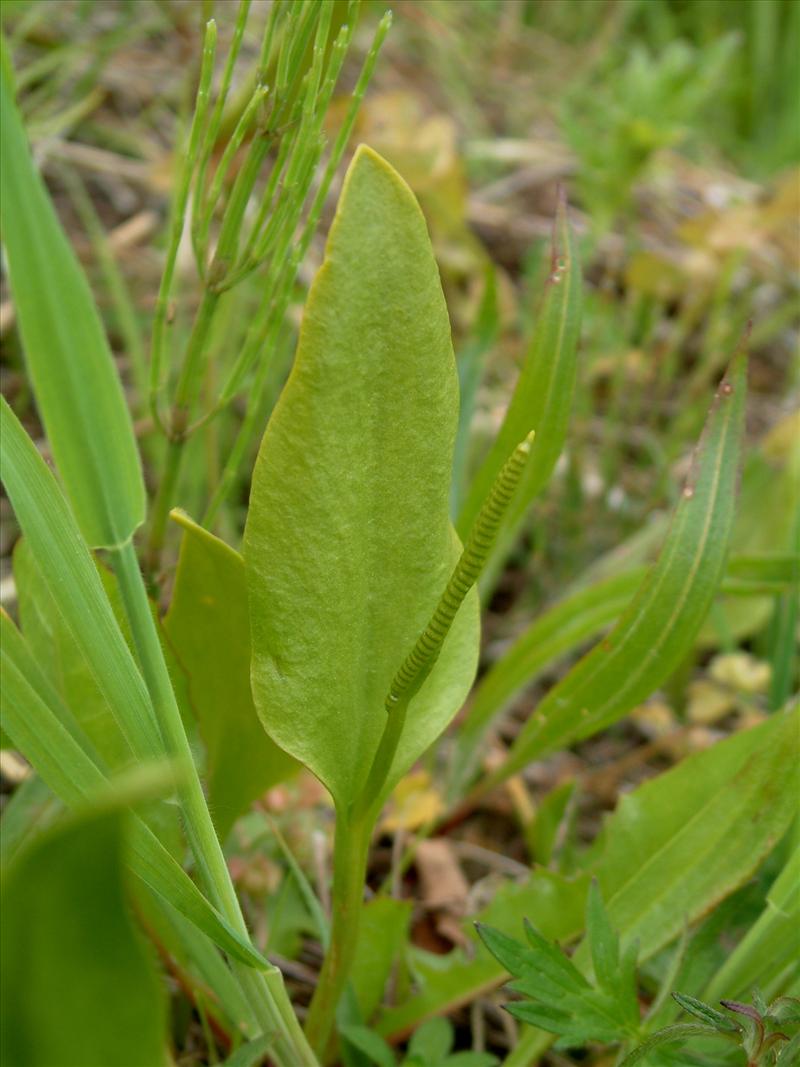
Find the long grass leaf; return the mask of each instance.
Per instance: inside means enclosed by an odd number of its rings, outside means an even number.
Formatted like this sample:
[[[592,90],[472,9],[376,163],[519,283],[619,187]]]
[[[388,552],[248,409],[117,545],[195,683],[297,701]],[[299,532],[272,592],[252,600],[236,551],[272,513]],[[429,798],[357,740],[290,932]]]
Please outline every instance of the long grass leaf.
[[[4,399],[0,407],[0,469],[13,508],[43,578],[64,621],[90,667],[110,709],[133,751],[140,758],[159,758],[164,750],[144,684],[116,621],[93,561],[76,522],[56,480]]]
[[[489,453],[473,480],[456,525],[461,538],[467,535],[505,459],[517,444],[533,429],[537,435],[527,469],[506,517],[493,555],[495,572],[504,559],[529,506],[548,481],[565,442],[576,377],[581,311],[581,278],[575,239],[568,220],[564,197],[559,202],[554,230],[551,269],[528,352],[504,421]]]
[[[145,489],[130,416],[104,331],[85,276],[61,226],[41,178],[32,161],[21,119],[6,77],[0,80],[0,217],[16,311],[33,388],[53,454],[82,533],[91,547],[111,547],[126,542],[145,518]]]
[[[473,769],[485,735],[497,717],[525,687],[531,685],[544,671],[590,638],[594,638],[618,619],[647,575],[647,568],[641,565],[600,580],[585,588],[580,588],[552,605],[523,632],[503,655],[484,674],[475,689],[455,740],[456,747],[453,759],[453,790],[466,780]],[[791,586],[798,557],[770,555],[757,557],[732,557],[728,563],[720,588],[721,594],[749,597],[782,592]]]
[[[62,722],[68,714],[58,705],[59,699],[26,653],[24,640],[7,615],[2,613],[2,725],[18,748],[31,762],[45,783],[67,806],[75,808],[85,804],[87,798],[109,788],[109,781],[92,753],[79,743]],[[148,827],[137,817],[132,821],[130,865],[139,877],[222,948],[241,961],[255,967],[269,967],[268,963],[237,934],[209,903]]]
[[[591,735],[622,717],[666,679],[690,650],[722,578],[733,519],[746,386],[746,356],[740,352],[720,386],[705,429],[691,473],[659,557],[613,631],[594,648],[548,693],[519,735],[502,770],[502,777],[543,754]]]

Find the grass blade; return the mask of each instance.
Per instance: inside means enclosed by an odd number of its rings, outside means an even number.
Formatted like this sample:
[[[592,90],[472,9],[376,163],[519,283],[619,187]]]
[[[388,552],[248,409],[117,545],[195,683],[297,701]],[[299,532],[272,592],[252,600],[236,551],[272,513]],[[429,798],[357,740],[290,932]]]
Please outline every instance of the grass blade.
[[[473,481],[457,522],[457,529],[462,539],[467,535],[505,459],[517,444],[533,429],[537,439],[527,469],[506,517],[493,554],[495,572],[505,558],[530,504],[548,481],[565,441],[575,384],[581,312],[581,279],[575,239],[568,220],[564,196],[559,201],[553,236],[552,266],[529,349],[505,419],[488,455]]]
[[[90,547],[112,547],[126,542],[145,517],[145,490],[131,420],[103,327],[84,274],[58,220],[45,186],[30,156],[22,122],[6,76],[0,79],[0,186],[1,222],[15,305],[26,358],[38,406],[56,462],[81,530]]]
[[[109,783],[94,754],[78,741],[64,724],[70,716],[37,668],[21,636],[5,612],[0,617],[2,625],[2,724],[18,748],[31,762],[45,783],[67,806],[75,808],[85,804],[87,798],[107,788]],[[223,920],[148,827],[137,816],[132,822],[130,865],[139,877],[228,953],[251,966],[266,968],[270,965]]]
[[[746,385],[746,358],[743,352],[736,356],[712,407],[693,468],[660,555],[615,628],[550,691],[521,732],[497,778],[502,780],[534,758],[594,734],[623,716],[667,678],[691,648],[721,580],[733,518]]]
[[[141,759],[162,757],[164,750],[144,684],[116,621],[94,564],[69,507],[54,477],[4,398],[0,410],[0,456],[3,480],[16,515],[43,578],[70,632],[93,671],[96,682],[108,701],[108,706],[134,753]]]
[[[453,756],[451,794],[456,795],[475,767],[485,734],[497,717],[523,688],[529,685],[556,661],[608,627],[621,615],[647,574],[647,567],[641,566],[599,580],[588,587],[579,589],[552,605],[521,634],[506,653],[483,675],[475,690],[455,740],[456,750]],[[730,559],[720,587],[721,594],[749,597],[782,592],[791,586],[798,557],[769,555],[735,557]]]

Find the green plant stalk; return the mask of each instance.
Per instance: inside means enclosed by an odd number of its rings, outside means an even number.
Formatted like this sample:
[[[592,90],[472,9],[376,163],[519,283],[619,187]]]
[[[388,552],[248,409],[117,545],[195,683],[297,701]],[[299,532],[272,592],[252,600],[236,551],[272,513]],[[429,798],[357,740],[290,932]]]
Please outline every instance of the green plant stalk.
[[[375,818],[375,812],[366,812],[354,817],[352,813],[341,815],[337,812],[334,848],[333,881],[331,902],[332,914],[330,942],[309,1011],[305,1031],[307,1039],[319,1058],[326,1063],[331,1057],[331,1035],[337,1006],[345,987],[355,956],[366,873],[369,845]]]
[[[175,761],[178,773],[178,791],[191,848],[208,891],[224,916],[239,933],[249,939],[249,935],[221,847],[214,828],[174,694],[151,612],[133,543],[129,540],[125,545],[109,554],[119,586],[144,678],[151,697],[167,754]],[[277,1039],[292,1054],[283,1061],[286,1067],[313,1066],[315,1060],[309,1049],[298,1042],[297,1035],[288,1033],[286,1022],[286,1006],[276,1003],[274,993],[261,974],[243,965],[235,965],[234,970],[265,1032],[278,1034]]]
[[[200,221],[206,211],[213,212],[214,203],[207,204],[205,179],[212,152],[219,133],[225,105],[232,80],[233,71],[239,52],[250,8],[251,0],[240,0],[234,32],[216,100],[204,132],[198,155],[199,160],[196,184],[197,195],[192,206],[192,241],[198,272],[203,275],[205,267],[205,250],[197,240]]]
[[[200,145],[200,139],[209,103],[209,97],[216,44],[216,24],[211,20],[206,25],[201,72],[194,117],[192,122],[187,155],[181,169],[170,225],[169,241],[165,266],[158,294],[152,334],[150,376],[150,407],[156,425],[162,425],[158,405],[158,400],[162,385],[161,381],[165,333],[177,257],[181,238],[194,165]]]
[[[193,427],[189,426],[191,407],[198,389],[209,334],[222,292],[217,283],[221,283],[234,254],[246,207],[261,166],[269,148],[270,140],[260,135],[251,145],[246,161],[235,182],[224,216],[217,249],[208,273],[205,290],[194,322],[176,387],[168,432],[169,441],[163,475],[153,505],[151,526],[147,549],[147,565],[152,574],[157,571],[163,547],[169,511],[173,507],[186,441]]]
[[[192,329],[171,412],[167,446],[162,474],[152,507],[150,528],[146,551],[146,561],[149,572],[153,575],[157,572],[163,547],[169,511],[173,505],[186,440],[194,369],[205,347],[219,298],[219,294],[206,288]]]
[[[239,150],[248,131],[256,120],[257,114],[269,92],[266,87],[258,86],[254,92],[243,112],[226,146],[211,183],[206,212],[199,218],[198,231],[195,238],[199,254],[199,269],[202,277],[206,272],[205,253],[207,248],[209,231],[214,208],[221,196],[224,182],[234,157]]]

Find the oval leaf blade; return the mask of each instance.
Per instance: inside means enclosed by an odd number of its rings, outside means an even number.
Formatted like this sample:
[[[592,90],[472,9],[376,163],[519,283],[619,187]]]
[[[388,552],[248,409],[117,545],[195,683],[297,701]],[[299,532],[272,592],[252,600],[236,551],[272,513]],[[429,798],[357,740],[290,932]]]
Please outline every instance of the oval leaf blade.
[[[424,219],[409,188],[380,157],[362,145],[350,166],[322,265],[307,301],[295,365],[265,433],[254,474],[244,545],[250,603],[253,656],[251,676],[256,709],[274,741],[304,763],[325,783],[338,803],[350,804],[362,789],[385,724],[384,702],[395,672],[432,613],[458,555],[447,516],[451,466],[457,419],[457,383],[447,312]],[[466,695],[475,667],[478,634],[475,596],[461,609],[436,668],[411,704],[399,751],[406,768],[440,733]]]

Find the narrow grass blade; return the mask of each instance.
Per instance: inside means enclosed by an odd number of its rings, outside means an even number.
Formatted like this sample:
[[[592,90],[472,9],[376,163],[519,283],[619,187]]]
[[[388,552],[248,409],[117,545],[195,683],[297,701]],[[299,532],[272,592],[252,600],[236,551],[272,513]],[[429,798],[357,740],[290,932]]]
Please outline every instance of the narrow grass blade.
[[[63,619],[43,578],[26,538],[22,538],[15,544],[13,555],[13,574],[16,587],[19,623],[38,670],[57,692],[74,717],[78,730],[71,730],[76,738],[80,733],[88,740],[108,768],[120,768],[133,762],[133,754],[112,713],[106,697]]]
[[[483,676],[475,690],[455,741],[456,746],[452,762],[451,792],[456,796],[475,768],[486,733],[495,719],[522,688],[532,683],[540,673],[589,638],[594,637],[616,620],[629,602],[646,573],[645,568],[637,568],[612,577],[564,598],[541,615],[517,640],[508,651]]]
[[[22,122],[6,77],[0,78],[0,200],[2,229],[16,311],[33,388],[53,454],[82,533],[90,547],[112,547],[126,542],[145,517],[145,490],[131,420],[100,318],[84,275],[59,222],[41,178],[31,159]]]
[[[108,701],[108,706],[134,753],[144,759],[162,757],[164,750],[144,684],[115,619],[94,564],[73,516],[55,479],[4,399],[0,408],[0,458],[3,480],[16,515],[43,578],[64,621],[93,671],[98,685]]]
[[[42,684],[43,676],[37,671],[31,657],[26,655],[24,641],[7,615],[2,613],[2,724],[19,750],[28,758],[49,788],[69,807],[81,807],[87,799],[109,788],[109,782],[88,745],[80,745],[63,723],[69,716],[50,687]],[[251,966],[266,968],[270,965],[222,919],[147,826],[137,816],[131,826],[131,866],[139,877],[228,953]]]
[[[544,753],[588,737],[622,717],[667,678],[691,648],[722,578],[733,518],[746,385],[746,360],[743,351],[734,360],[728,375],[721,384],[700,443],[695,462],[660,555],[615,628],[550,691],[521,731],[500,774],[502,778]]]
[[[587,640],[596,636],[618,619],[647,575],[647,567],[641,566],[600,580],[588,587],[579,589],[551,606],[522,633],[503,656],[483,675],[475,690],[456,737],[452,768],[451,795],[457,795],[474,770],[486,732],[517,694],[536,680],[542,672]],[[792,583],[797,557],[785,556],[748,557],[733,557],[729,562],[720,587],[721,594],[749,597],[785,591]]]
[[[581,312],[581,279],[575,239],[568,220],[564,196],[559,201],[553,236],[552,267],[527,355],[505,419],[489,453],[474,479],[456,524],[461,539],[467,535],[505,459],[516,445],[533,429],[536,434],[536,441],[527,470],[504,522],[493,556],[497,568],[507,552],[530,504],[549,479],[565,441],[575,385]]]

